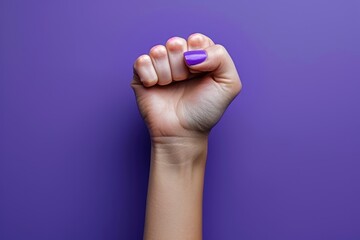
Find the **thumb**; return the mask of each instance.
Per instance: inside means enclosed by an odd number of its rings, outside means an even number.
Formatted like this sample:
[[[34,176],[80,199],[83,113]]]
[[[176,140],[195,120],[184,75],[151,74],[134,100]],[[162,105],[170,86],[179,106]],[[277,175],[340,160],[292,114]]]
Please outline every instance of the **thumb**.
[[[236,88],[239,92],[241,88],[241,84],[239,76],[234,63],[231,57],[227,51],[222,45],[217,44],[209,47],[203,50],[196,50],[184,52],[184,59],[186,64],[191,71],[196,72],[209,72],[212,76],[215,81],[221,84],[229,85],[227,86],[231,87]]]

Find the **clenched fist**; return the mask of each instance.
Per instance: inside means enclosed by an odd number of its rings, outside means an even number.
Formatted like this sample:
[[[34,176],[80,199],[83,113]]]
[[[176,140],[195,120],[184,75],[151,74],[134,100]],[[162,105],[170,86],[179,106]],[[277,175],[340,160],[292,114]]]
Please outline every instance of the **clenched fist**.
[[[152,139],[167,137],[190,137],[202,135],[207,135],[220,118],[229,104],[240,91],[242,87],[236,68],[228,52],[223,46],[216,44],[208,37],[202,34],[197,33],[189,36],[187,40],[179,37],[169,38],[165,46],[161,45],[154,46],[147,55],[138,56],[134,64],[134,76],[131,84],[136,96],[139,109],[149,129]]]

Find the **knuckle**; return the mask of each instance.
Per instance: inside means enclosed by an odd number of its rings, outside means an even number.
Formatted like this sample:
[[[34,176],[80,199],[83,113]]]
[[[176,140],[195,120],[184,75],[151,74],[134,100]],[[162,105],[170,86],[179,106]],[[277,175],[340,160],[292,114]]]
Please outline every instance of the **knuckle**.
[[[197,32],[195,33],[190,34],[188,38],[190,39],[193,38],[201,38],[203,35],[200,33]]]
[[[157,45],[153,46],[150,50],[149,53],[151,56],[158,57],[162,55],[166,54],[166,50],[165,46],[161,45]]]
[[[151,61],[149,56],[145,54],[140,56],[135,60],[134,66],[132,66],[136,69],[144,65],[145,64],[149,63],[149,61]]]
[[[188,38],[188,42],[190,42],[192,44],[198,44],[202,43],[205,39],[205,36],[203,34],[199,33],[195,33],[191,34]]]
[[[156,50],[162,46],[163,45],[153,45],[155,46],[151,47],[150,52],[156,51]]]
[[[216,53],[220,55],[224,55],[228,53],[225,47],[224,46],[220,44],[217,44],[215,45]]]
[[[176,46],[180,46],[182,47],[185,43],[186,45],[186,40],[180,37],[175,37],[177,36],[170,38],[169,38],[166,43],[167,48],[168,47]]]

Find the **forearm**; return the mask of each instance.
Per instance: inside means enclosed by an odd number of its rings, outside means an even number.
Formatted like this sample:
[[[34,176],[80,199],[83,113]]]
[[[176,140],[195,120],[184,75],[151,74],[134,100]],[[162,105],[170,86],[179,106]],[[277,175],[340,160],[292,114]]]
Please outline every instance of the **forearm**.
[[[179,239],[184,240],[188,239],[195,240],[202,239],[202,207],[203,185],[206,159],[207,149],[207,137],[201,137],[197,138],[167,138],[165,142],[164,139],[155,139],[152,143],[152,151],[147,204],[144,239],[146,240]]]

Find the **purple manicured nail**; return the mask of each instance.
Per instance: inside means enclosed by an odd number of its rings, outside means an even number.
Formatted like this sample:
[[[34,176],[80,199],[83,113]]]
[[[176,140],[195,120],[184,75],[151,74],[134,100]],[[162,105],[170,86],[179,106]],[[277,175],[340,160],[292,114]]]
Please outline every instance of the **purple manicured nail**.
[[[192,50],[194,51],[190,51],[184,52],[184,57],[187,65],[190,66],[195,65],[201,63],[206,60],[207,56],[206,51],[204,50]]]

